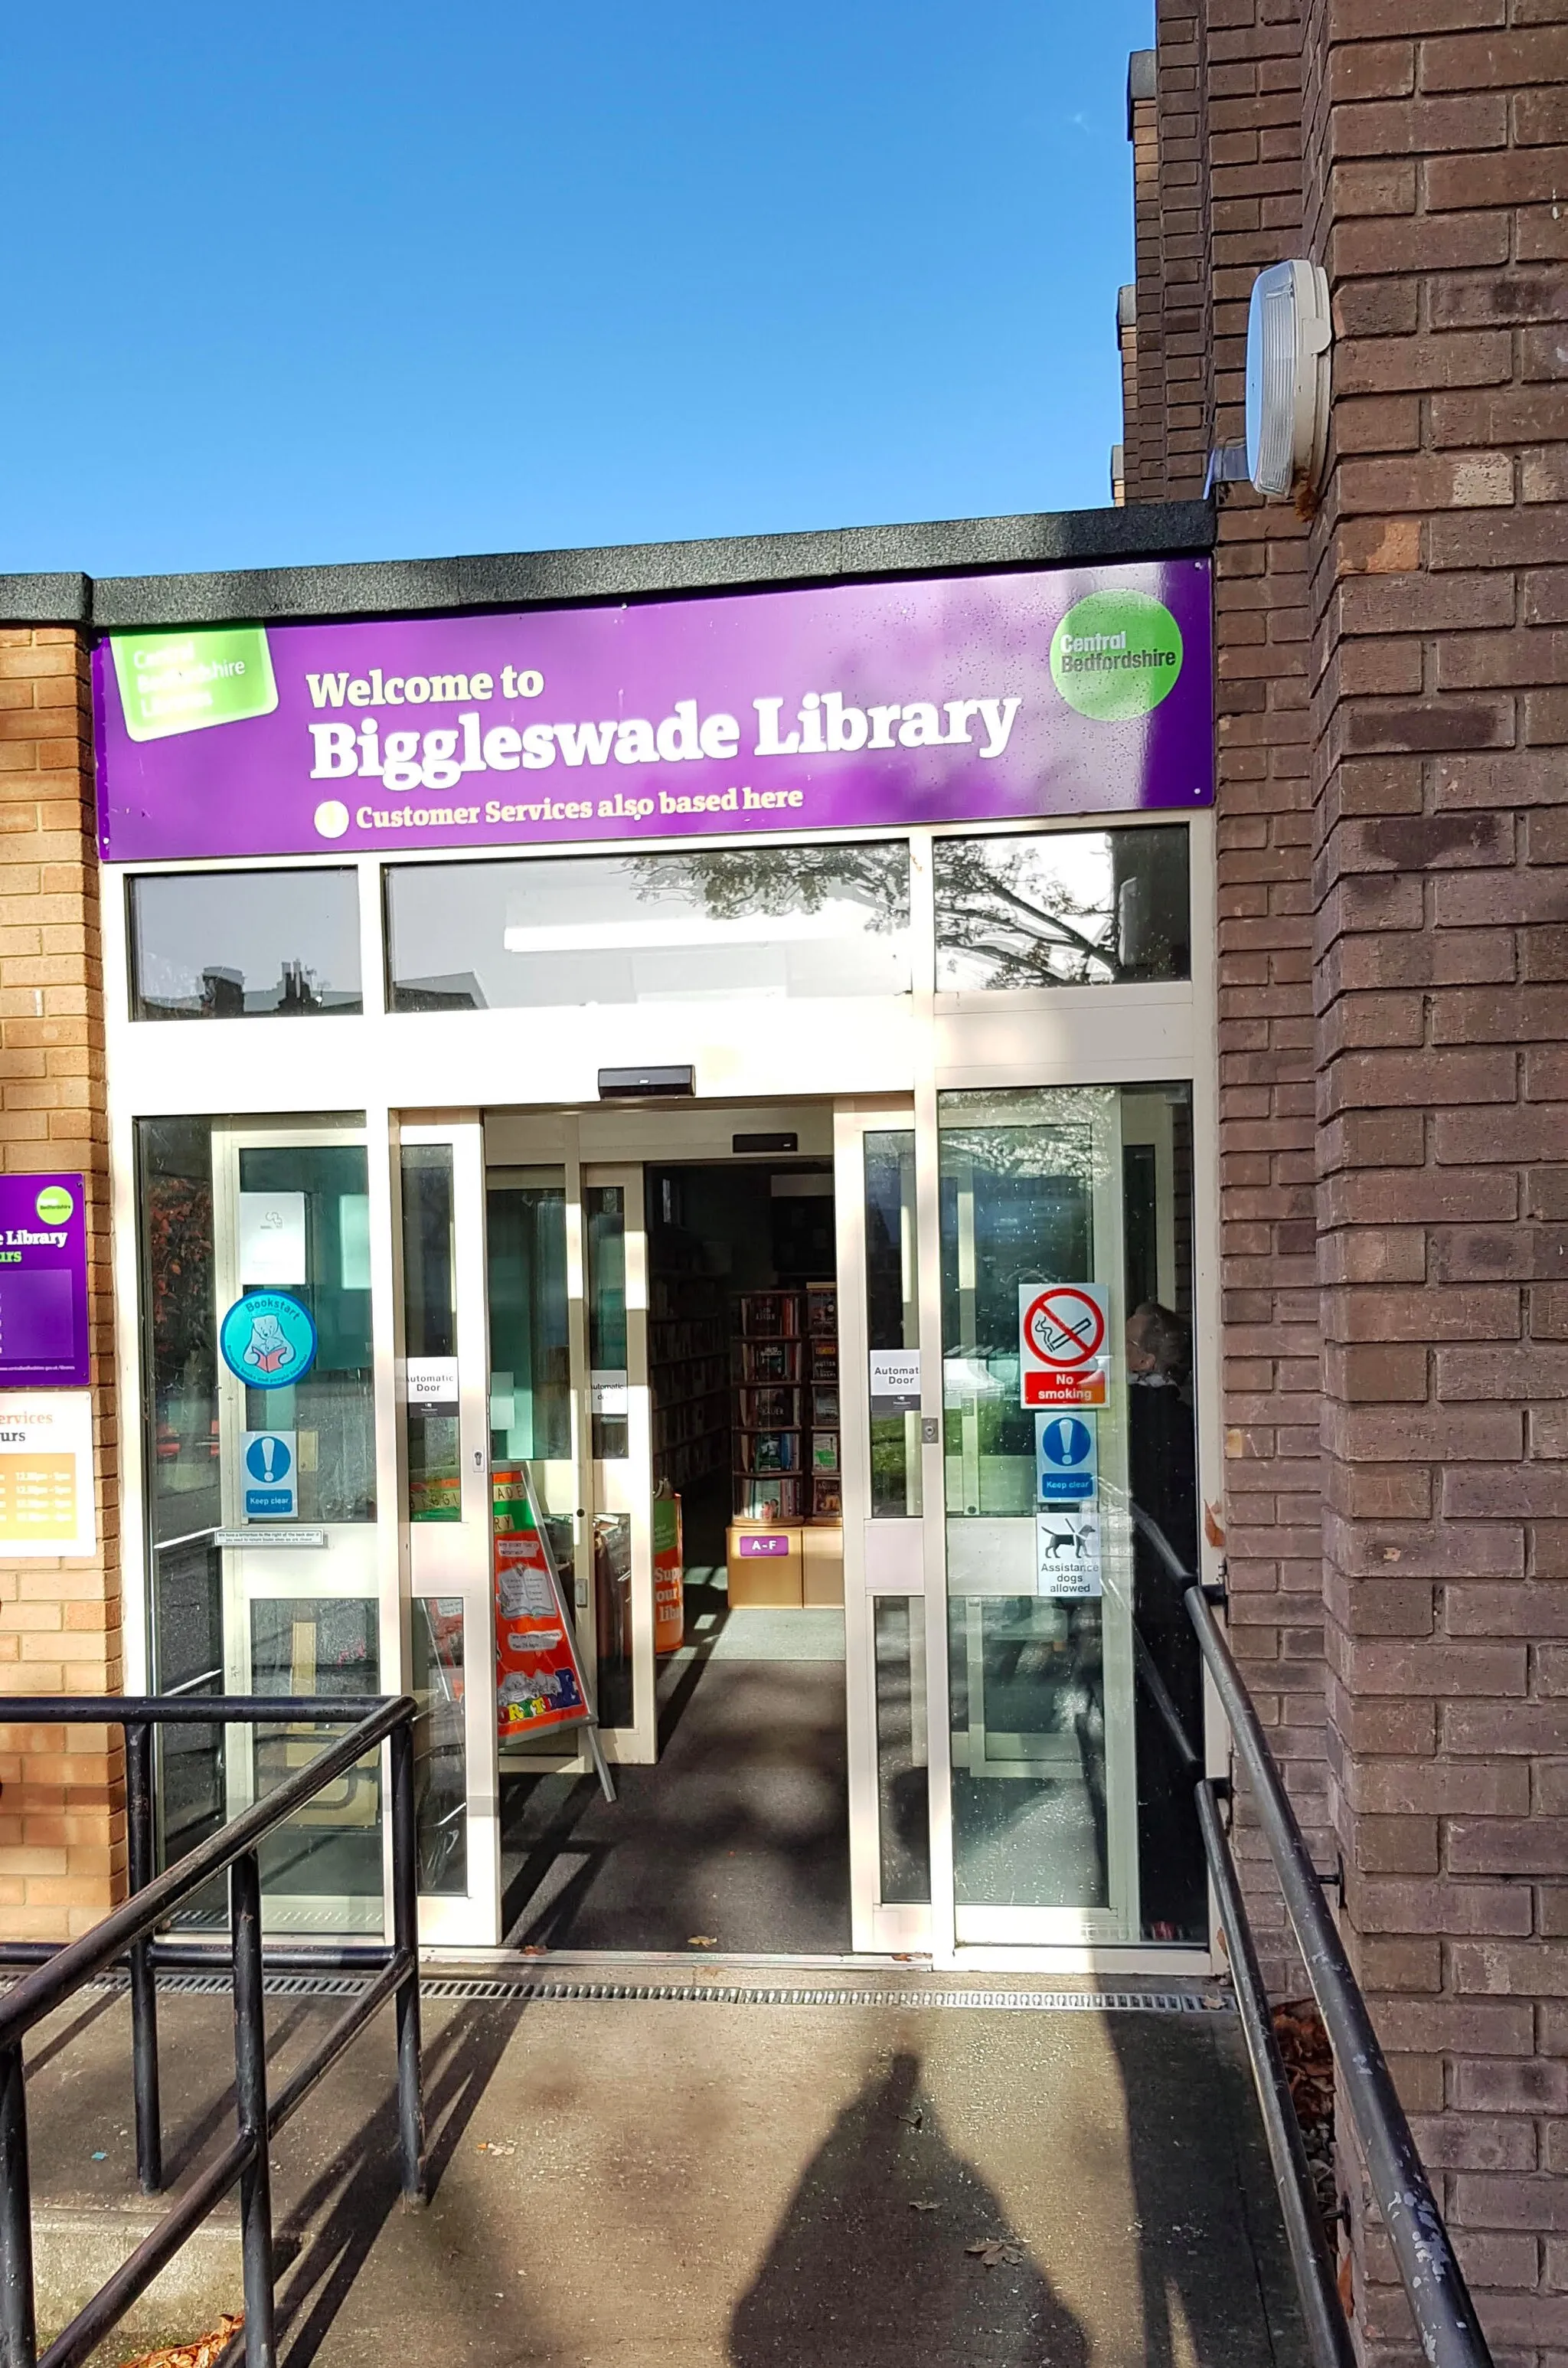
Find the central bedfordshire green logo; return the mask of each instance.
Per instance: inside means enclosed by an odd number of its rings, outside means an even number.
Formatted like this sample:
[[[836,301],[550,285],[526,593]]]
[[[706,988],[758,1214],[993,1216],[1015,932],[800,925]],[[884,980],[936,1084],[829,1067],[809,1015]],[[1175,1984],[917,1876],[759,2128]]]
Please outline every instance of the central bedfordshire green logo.
[[[1178,678],[1183,658],[1182,634],[1173,615],[1161,601],[1136,590],[1108,590],[1092,594],[1071,608],[1053,632],[1050,663],[1056,687],[1067,703],[1084,717],[1115,723],[1147,714],[1165,698]]]
[[[132,741],[146,742],[270,713],[278,706],[278,694],[265,627],[239,624],[211,631],[115,635],[111,646],[127,731]]]

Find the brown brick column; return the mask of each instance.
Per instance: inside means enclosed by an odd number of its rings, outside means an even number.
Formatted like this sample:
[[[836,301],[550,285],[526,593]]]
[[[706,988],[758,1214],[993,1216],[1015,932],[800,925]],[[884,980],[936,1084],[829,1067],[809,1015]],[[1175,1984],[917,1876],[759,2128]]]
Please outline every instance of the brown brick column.
[[[1347,1868],[1346,1931],[1499,2357],[1544,2365],[1568,2356],[1568,31],[1546,0],[1313,0],[1307,30],[1309,237],[1335,292],[1335,453],[1313,554],[1317,1008],[1324,1377],[1325,1577],[1335,1815]],[[1368,2357],[1414,2357],[1403,2299],[1353,2179],[1358,2330]]]
[[[1313,1199],[1315,1060],[1312,994],[1312,825],[1306,529],[1293,515],[1236,488],[1224,498],[1215,564],[1218,743],[1217,853],[1223,1407],[1231,1638],[1321,1863],[1333,1862],[1326,1800],[1318,1457],[1318,1315]],[[1135,55],[1129,87],[1137,210],[1136,404],[1124,427],[1129,501],[1199,494],[1212,447],[1242,437],[1246,308],[1255,272],[1300,245],[1300,33],[1293,1],[1234,0],[1198,12],[1188,0],[1160,0],[1158,63]],[[1235,1841],[1270,1987],[1300,1992],[1305,1983],[1265,1851],[1243,1801]]]
[[[0,627],[0,1161],[6,1170],[80,1169],[87,1178],[99,1551],[93,1560],[0,1561],[0,1692],[101,1693],[121,1685],[116,1428],[102,985],[86,649],[75,628]],[[86,1929],[115,1899],[123,1884],[124,1826],[119,1729],[0,1728],[0,1931],[12,1938],[61,1938]]]

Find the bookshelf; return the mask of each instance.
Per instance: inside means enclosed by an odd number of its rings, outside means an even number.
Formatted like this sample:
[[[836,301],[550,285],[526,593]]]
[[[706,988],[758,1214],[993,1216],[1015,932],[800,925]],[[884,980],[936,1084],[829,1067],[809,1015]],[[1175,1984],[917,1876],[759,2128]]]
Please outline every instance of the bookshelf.
[[[720,1280],[697,1273],[651,1279],[649,1358],[653,1404],[653,1468],[655,1486],[664,1482],[677,1495],[712,1473],[724,1471],[729,1459],[730,1418],[730,1365],[725,1293]]]
[[[810,1283],[801,1288],[778,1288],[740,1293],[733,1302],[733,1419],[732,1423],[733,1507],[737,1518],[792,1523],[842,1520],[835,1284]]]

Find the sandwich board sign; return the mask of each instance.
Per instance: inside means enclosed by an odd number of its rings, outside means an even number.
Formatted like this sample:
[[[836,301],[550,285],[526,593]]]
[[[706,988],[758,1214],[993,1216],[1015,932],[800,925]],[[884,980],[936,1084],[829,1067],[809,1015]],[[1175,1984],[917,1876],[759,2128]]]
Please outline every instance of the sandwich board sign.
[[[608,1800],[616,1797],[597,1733],[597,1723],[575,1640],[574,1625],[554,1565],[527,1464],[496,1465],[492,1472],[493,1554],[497,1730],[502,1744],[545,1732],[586,1726],[588,1746]]]
[[[1025,1408],[1098,1406],[1106,1406],[1110,1365],[1108,1332],[1108,1292],[1102,1285],[1035,1281],[1018,1285],[1021,1403]]]

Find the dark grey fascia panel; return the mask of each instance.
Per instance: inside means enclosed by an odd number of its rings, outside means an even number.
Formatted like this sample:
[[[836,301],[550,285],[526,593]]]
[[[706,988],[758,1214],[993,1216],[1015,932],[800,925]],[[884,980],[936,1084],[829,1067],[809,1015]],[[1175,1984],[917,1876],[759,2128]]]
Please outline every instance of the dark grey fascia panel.
[[[99,579],[91,586],[91,621],[99,631],[349,618],[630,600],[846,580],[1155,558],[1210,551],[1216,536],[1213,506],[1192,500],[1004,518],[607,548],[166,576]],[[16,577],[16,586],[56,580]]]
[[[91,585],[87,575],[76,573],[31,575],[0,574],[0,623],[37,626],[84,627],[90,621]]]
[[[1157,51],[1151,49],[1130,52],[1126,91],[1126,125],[1128,141],[1131,141],[1134,133],[1134,107],[1137,102],[1153,99],[1157,97]]]

